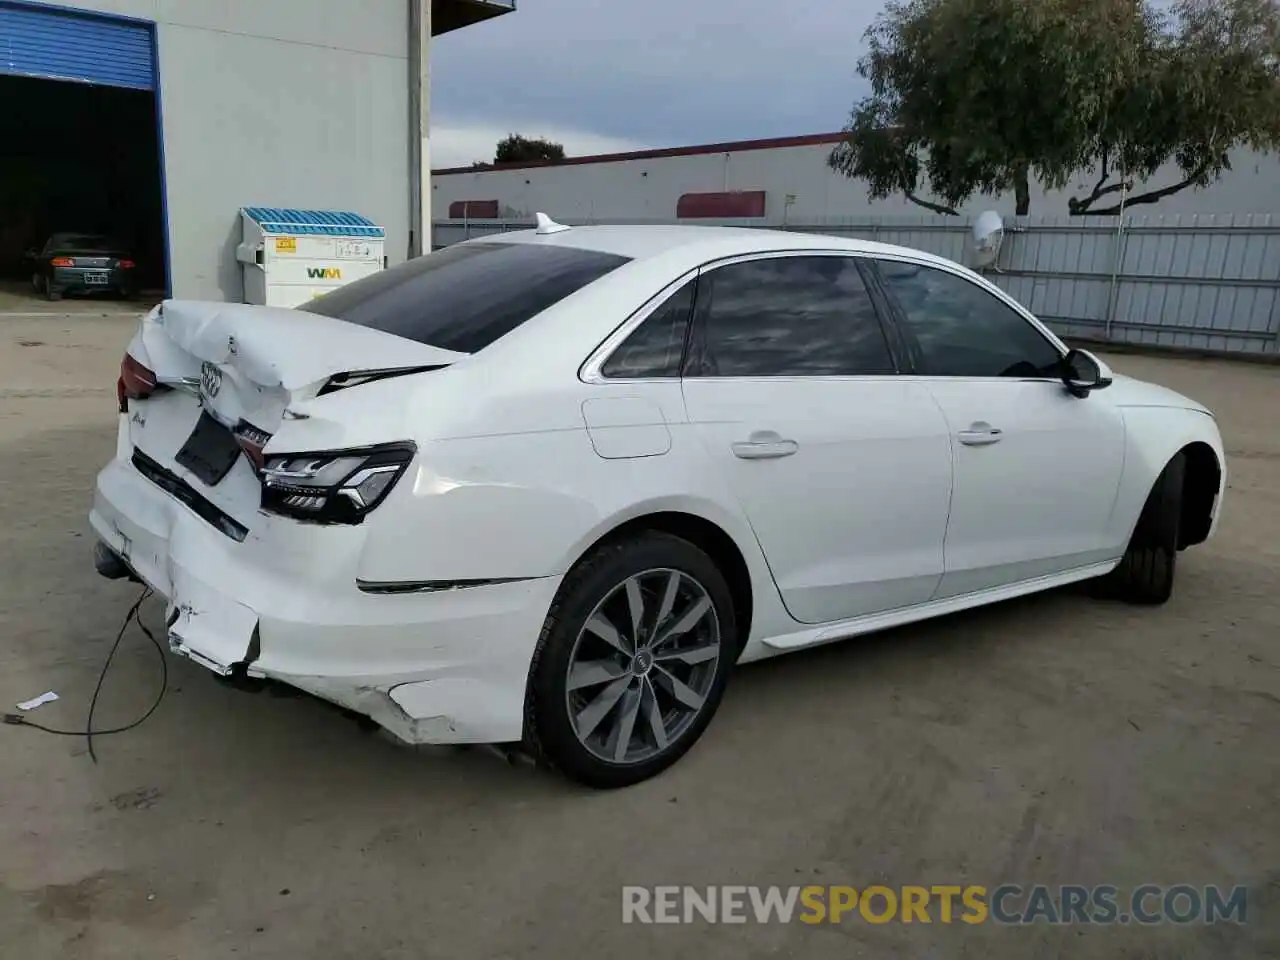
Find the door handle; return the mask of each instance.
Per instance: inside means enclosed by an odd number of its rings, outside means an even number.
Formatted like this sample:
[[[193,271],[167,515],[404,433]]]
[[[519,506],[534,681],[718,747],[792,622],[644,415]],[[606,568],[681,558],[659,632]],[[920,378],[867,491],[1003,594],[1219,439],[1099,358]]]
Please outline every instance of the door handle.
[[[969,428],[961,431],[957,434],[959,440],[962,444],[970,446],[982,446],[989,445],[999,442],[1003,435],[1001,430],[984,421],[979,421],[971,424]]]
[[[748,440],[731,443],[732,454],[741,459],[770,459],[790,456],[798,452],[798,444],[793,440],[783,438],[774,431],[758,431],[751,434]]]

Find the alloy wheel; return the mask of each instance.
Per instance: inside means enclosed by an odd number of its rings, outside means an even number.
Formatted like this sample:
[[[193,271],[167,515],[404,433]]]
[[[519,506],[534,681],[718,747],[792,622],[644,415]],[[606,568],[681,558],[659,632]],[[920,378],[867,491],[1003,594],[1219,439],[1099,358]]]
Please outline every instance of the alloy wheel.
[[[607,593],[584,623],[569,657],[566,698],[571,726],[580,743],[596,757],[614,764],[637,764],[661,754],[680,738],[702,712],[715,678],[721,653],[720,623],[710,594],[698,580],[681,570],[650,569],[630,576]]]

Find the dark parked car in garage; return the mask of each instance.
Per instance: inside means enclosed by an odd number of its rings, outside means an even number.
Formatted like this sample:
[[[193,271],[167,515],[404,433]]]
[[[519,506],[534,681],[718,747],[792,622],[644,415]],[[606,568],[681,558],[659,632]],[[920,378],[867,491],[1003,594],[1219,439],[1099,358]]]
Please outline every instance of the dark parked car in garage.
[[[41,250],[28,252],[32,268],[31,279],[34,289],[51,300],[57,300],[67,293],[112,293],[124,297],[130,297],[135,291],[136,264],[125,247],[112,237],[98,234],[63,232],[53,234]]]

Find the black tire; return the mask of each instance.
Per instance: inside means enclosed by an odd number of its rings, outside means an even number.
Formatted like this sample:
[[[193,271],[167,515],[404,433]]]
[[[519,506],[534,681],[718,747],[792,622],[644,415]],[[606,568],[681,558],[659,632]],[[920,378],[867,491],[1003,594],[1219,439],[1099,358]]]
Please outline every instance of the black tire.
[[[719,568],[704,552],[684,539],[660,532],[647,532],[601,547],[580,561],[565,579],[546,618],[532,659],[525,710],[525,748],[541,763],[584,785],[597,788],[626,787],[654,776],[679,760],[702,735],[717,709],[740,648],[731,593]],[[653,744],[656,754],[640,760],[617,763],[599,757],[580,741],[570,714],[569,675],[579,637],[596,608],[630,578],[652,570],[678,571],[704,590],[714,609],[720,652],[714,664],[700,709],[664,749]]]
[[[62,291],[52,286],[46,279],[44,289],[45,296],[48,301],[58,301],[62,299]]]
[[[1154,485],[1144,506],[1126,551],[1119,565],[1103,579],[1100,585],[1103,593],[1132,604],[1157,605],[1167,602],[1172,595],[1178,550],[1185,472],[1185,456],[1179,452],[1166,466]]]

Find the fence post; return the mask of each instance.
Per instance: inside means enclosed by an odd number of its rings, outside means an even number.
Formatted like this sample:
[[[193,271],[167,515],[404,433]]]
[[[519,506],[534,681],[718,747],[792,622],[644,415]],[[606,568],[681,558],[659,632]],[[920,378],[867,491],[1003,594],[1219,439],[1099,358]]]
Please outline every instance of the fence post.
[[[1104,336],[1105,340],[1111,340],[1114,320],[1118,304],[1118,295],[1119,279],[1123,264],[1128,240],[1128,234],[1125,230],[1125,218],[1122,211],[1118,218],[1113,260],[1113,266],[1108,298],[1104,330]]]
[[[1280,312],[1277,308],[1280,303],[1280,289],[1274,289],[1272,298],[1266,331],[1269,335],[1271,351],[1280,352]],[[1266,353],[1269,347],[1265,342],[1260,351]]]

